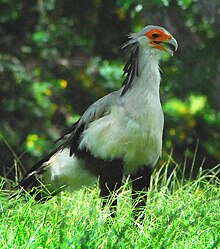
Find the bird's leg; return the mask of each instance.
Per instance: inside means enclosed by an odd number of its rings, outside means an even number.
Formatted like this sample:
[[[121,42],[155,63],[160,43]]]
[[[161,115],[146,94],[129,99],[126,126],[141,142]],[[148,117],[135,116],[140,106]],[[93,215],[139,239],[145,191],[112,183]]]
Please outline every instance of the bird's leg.
[[[111,216],[114,217],[115,215],[117,203],[117,192],[120,187],[121,187],[123,175],[123,164],[122,160],[118,159],[116,159],[111,161],[105,162],[105,164],[100,173],[100,177],[99,181],[100,187],[100,196],[102,197],[103,201],[103,206],[104,208],[109,201],[110,201],[110,208]]]
[[[134,208],[134,215],[135,219],[137,219],[144,208],[146,204],[146,193],[150,185],[150,181],[152,170],[150,167],[147,167],[146,166],[139,168],[135,173],[131,175],[132,181],[132,197]]]

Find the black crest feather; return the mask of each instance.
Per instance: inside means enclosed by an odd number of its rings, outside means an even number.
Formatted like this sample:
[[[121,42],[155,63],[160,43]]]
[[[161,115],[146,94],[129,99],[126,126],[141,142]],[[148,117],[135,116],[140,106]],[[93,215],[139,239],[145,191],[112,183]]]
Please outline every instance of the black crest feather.
[[[123,96],[131,86],[131,84],[135,76],[139,77],[138,76],[139,72],[138,71],[138,61],[139,49],[138,42],[133,42],[135,43],[129,43],[122,48],[131,47],[131,54],[129,59],[125,66],[124,65],[123,72],[124,70],[123,76],[127,75],[126,76],[125,79],[122,85],[123,87],[121,94],[121,96]]]

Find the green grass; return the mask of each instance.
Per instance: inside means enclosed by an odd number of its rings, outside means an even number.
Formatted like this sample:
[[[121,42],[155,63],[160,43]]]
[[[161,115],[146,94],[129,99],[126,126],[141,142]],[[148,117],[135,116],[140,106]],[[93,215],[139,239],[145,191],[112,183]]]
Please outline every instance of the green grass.
[[[98,194],[98,187],[77,191],[73,193],[64,192],[60,197],[56,197],[44,204],[37,204],[30,197],[26,200],[19,198],[8,200],[8,193],[3,190],[0,193],[0,248],[13,248],[17,249],[22,248],[90,248],[94,249],[101,248],[124,248],[138,248],[142,249],[146,248],[159,249],[165,248],[186,249],[196,248],[203,249],[220,248],[220,198],[219,183],[215,176],[214,171],[206,172],[200,172],[198,179],[191,181],[177,180],[176,175],[176,169],[168,178],[166,175],[166,166],[163,174],[159,172],[155,173],[148,196],[144,220],[142,224],[139,221],[133,223],[130,192],[127,182],[121,190],[119,197],[119,203],[117,216],[113,221],[109,216],[108,209],[101,211],[101,204]]]

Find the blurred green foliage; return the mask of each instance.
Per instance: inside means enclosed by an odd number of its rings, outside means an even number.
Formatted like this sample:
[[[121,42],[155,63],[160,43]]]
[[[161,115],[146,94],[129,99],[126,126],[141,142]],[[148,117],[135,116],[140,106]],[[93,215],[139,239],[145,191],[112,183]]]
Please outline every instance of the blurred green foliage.
[[[220,21],[220,4],[218,0],[207,1],[177,0],[158,0],[146,1],[116,0],[112,1],[102,0],[83,1],[59,0],[18,1],[12,0],[1,0],[0,5],[0,112],[1,120],[0,127],[1,173],[13,177],[12,169],[14,161],[12,150],[19,158],[22,154],[21,162],[27,169],[43,155],[55,147],[54,142],[83,112],[92,102],[111,91],[119,88],[122,82],[122,69],[128,57],[120,48],[126,40],[126,33],[133,31],[137,31],[147,24],[154,24],[166,27],[177,39],[179,43],[179,49],[171,60],[167,55],[163,58],[161,67],[163,71],[161,89],[161,94],[165,115],[164,156],[159,163],[167,160],[166,154],[173,150],[174,159],[183,163],[186,149],[192,154],[199,139],[198,166],[206,158],[204,166],[211,167],[220,162],[220,106],[219,102],[220,90],[220,33],[219,29]]]

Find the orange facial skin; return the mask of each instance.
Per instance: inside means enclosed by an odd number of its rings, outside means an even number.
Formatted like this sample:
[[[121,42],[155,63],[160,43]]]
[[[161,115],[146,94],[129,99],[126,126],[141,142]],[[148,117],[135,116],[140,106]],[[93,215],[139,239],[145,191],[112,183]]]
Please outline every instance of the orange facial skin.
[[[148,38],[150,40],[150,44],[151,44],[156,48],[160,50],[167,50],[158,42],[165,42],[169,41],[172,37],[173,36],[165,34],[162,30],[155,29],[150,31],[149,31],[145,34]]]

